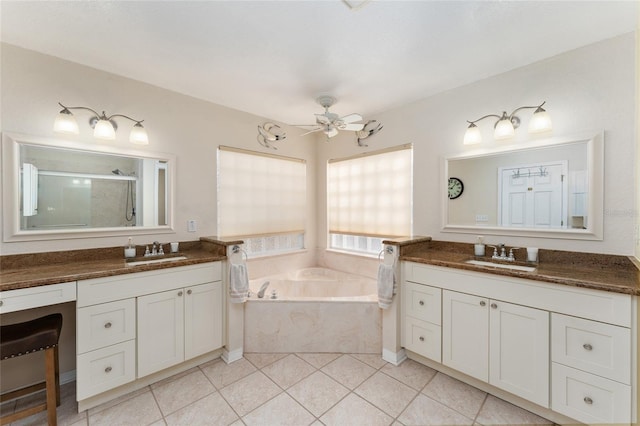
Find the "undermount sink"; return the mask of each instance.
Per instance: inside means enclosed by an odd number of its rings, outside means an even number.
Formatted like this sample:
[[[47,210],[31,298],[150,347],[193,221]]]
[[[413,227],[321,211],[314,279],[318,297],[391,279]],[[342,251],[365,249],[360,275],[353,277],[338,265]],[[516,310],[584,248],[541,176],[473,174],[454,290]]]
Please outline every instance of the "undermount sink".
[[[136,266],[152,264],[157,263],[163,263],[184,260],[188,258],[185,256],[175,256],[171,257],[159,258],[140,260],[126,261],[126,266]]]
[[[474,260],[467,260],[466,263],[474,265],[491,267],[498,268],[513,270],[528,272],[534,272],[537,268],[534,266],[527,266],[511,264],[497,263],[492,262],[488,261]]]

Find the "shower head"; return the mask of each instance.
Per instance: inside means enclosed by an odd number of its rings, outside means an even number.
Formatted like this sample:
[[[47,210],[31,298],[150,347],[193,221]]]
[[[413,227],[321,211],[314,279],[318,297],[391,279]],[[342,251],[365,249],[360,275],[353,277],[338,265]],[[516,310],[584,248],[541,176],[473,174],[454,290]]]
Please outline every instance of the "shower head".
[[[116,170],[112,170],[112,173],[115,175],[119,175],[124,176],[125,174],[118,169],[114,169]]]

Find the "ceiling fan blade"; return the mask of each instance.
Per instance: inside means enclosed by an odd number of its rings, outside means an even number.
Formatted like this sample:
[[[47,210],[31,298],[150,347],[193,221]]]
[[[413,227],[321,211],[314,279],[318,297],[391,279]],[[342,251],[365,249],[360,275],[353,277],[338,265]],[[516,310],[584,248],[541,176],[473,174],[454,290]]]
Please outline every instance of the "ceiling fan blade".
[[[358,121],[362,121],[362,119],[363,119],[361,115],[356,113],[352,113],[354,114],[350,114],[343,117],[341,117],[341,120],[346,123],[352,123]]]
[[[339,128],[342,130],[355,131],[359,131],[363,129],[364,128],[364,124],[358,123],[352,123],[350,124],[346,124],[343,126]]]
[[[300,135],[300,136],[304,136],[309,134],[312,133],[322,130],[322,128],[316,128],[314,129],[309,131]]]

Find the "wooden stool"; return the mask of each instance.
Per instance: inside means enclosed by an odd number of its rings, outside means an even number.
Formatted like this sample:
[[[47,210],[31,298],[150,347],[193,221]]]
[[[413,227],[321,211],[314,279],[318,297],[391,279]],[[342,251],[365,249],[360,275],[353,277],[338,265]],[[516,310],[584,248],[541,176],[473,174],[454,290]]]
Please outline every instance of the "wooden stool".
[[[48,425],[57,425],[56,408],[60,403],[58,352],[58,342],[62,324],[62,316],[59,312],[26,322],[8,325],[0,327],[0,360],[16,357],[43,350],[45,351],[45,381],[40,383],[0,395],[0,402],[26,395],[42,389],[46,389],[46,403],[4,416],[0,418],[0,424],[7,424],[42,411],[47,411]]]

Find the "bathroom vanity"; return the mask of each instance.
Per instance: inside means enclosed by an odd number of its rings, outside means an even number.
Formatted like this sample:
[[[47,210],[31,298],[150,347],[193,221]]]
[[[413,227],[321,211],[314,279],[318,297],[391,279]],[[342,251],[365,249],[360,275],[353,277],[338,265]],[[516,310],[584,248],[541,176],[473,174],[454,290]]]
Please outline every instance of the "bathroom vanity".
[[[75,301],[75,356],[78,409],[82,411],[207,361],[220,357],[224,345],[223,332],[226,305],[224,301],[224,246],[202,248],[206,243],[186,243],[185,260],[128,266],[121,257],[121,249],[80,250],[72,252],[25,255],[18,258],[4,257],[0,289],[0,310],[2,314]],[[74,261],[76,256],[83,261]]]
[[[409,357],[559,423],[572,419],[589,424],[632,424],[637,417],[638,345],[638,271],[602,270],[601,275],[611,277],[611,285],[596,282],[601,278],[587,277],[589,271],[576,269],[572,283],[571,273],[553,275],[553,266],[539,274],[471,266],[463,261],[468,255],[427,251],[401,256],[401,343]]]

